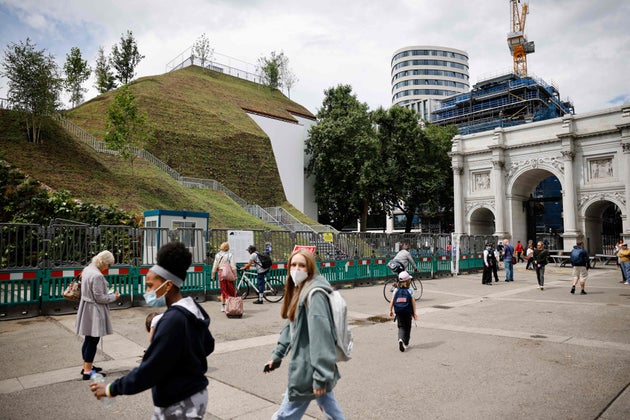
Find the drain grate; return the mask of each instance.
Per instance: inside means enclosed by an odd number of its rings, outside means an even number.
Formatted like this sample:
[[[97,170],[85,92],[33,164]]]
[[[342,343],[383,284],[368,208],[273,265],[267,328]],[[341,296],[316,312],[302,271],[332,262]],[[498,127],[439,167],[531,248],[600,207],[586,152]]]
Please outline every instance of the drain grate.
[[[433,308],[442,309],[449,309],[453,308],[451,306],[441,305],[436,305],[432,306]]]

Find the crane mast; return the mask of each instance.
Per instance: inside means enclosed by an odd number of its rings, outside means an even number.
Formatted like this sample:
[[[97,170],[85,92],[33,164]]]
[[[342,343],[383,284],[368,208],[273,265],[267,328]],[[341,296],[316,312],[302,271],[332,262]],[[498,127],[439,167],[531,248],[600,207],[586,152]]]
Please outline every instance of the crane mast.
[[[535,52],[534,42],[528,42],[525,33],[525,28],[526,16],[529,12],[528,7],[528,2],[524,1],[522,5],[520,0],[509,0],[511,12],[511,31],[507,36],[507,40],[510,51],[513,57],[514,67],[514,71],[519,77],[527,77],[527,54]]]

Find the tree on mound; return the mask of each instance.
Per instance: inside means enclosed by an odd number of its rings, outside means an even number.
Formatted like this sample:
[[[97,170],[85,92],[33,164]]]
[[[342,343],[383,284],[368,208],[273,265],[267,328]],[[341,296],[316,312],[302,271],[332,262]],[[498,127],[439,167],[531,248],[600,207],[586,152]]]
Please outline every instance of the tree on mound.
[[[40,132],[43,119],[47,116],[54,113],[61,105],[59,99],[63,84],[63,80],[60,76],[58,67],[53,56],[46,53],[46,49],[37,51],[28,37],[25,43],[20,41],[19,44],[12,43],[6,50],[1,75],[8,78],[8,101],[14,109],[24,114],[28,138],[34,143],[40,143]]]
[[[131,166],[132,179],[134,175],[134,169],[133,164],[138,155],[139,150],[144,149],[152,140],[152,132],[147,123],[147,118],[146,114],[139,111],[136,104],[135,97],[128,85],[123,85],[115,96],[108,109],[106,115],[106,131],[104,140],[108,147],[119,152],[123,159],[128,160]]]

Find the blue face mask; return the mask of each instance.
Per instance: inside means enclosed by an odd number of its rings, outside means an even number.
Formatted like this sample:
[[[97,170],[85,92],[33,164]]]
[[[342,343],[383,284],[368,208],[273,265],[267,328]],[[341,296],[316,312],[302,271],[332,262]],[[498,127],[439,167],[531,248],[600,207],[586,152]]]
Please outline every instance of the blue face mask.
[[[162,307],[166,306],[166,303],[165,294],[160,297],[157,297],[157,291],[161,288],[167,283],[165,282],[159,287],[155,290],[148,292],[143,295],[144,299],[149,306],[156,307]]]

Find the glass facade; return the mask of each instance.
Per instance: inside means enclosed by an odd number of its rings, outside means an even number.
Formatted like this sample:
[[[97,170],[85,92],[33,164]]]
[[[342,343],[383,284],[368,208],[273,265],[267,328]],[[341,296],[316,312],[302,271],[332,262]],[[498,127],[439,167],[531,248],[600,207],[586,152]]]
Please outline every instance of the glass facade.
[[[434,103],[446,97],[470,91],[468,57],[467,52],[446,47],[424,46],[411,46],[397,50],[393,55],[391,62],[391,83],[392,105],[404,106],[418,111],[424,119],[429,119]]]

